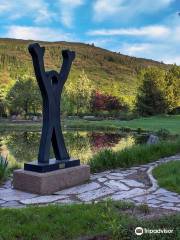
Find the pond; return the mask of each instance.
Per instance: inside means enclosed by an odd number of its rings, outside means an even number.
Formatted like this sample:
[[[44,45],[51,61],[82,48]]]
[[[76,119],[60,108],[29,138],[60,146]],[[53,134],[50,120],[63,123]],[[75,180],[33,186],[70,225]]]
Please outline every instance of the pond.
[[[91,156],[96,153],[102,149],[106,148],[110,148],[115,151],[123,149],[131,146],[135,144],[139,144],[143,143],[147,141],[147,135],[140,135],[133,133],[102,132],[92,131],[67,130],[63,132],[64,136],[66,145],[68,150],[71,157],[80,159],[82,163],[86,163]],[[0,138],[0,154],[8,158],[10,165],[16,162],[21,162],[19,163],[28,162],[37,159],[38,151],[40,136],[40,132],[27,132],[29,131],[21,132],[7,132],[1,133]],[[53,152],[51,149],[51,157],[53,157]]]

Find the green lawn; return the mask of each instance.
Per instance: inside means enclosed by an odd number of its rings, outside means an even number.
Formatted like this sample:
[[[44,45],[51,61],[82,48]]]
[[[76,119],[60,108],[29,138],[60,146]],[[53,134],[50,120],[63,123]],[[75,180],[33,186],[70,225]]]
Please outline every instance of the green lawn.
[[[163,116],[158,116],[145,118],[141,118],[128,121],[112,120],[95,121],[75,120],[68,120],[66,123],[67,127],[71,127],[76,128],[74,127],[84,128],[88,127],[89,129],[93,128],[116,129],[126,128],[135,129],[142,128],[140,129],[146,130],[157,131],[161,129],[166,129],[170,131],[171,133],[176,134],[180,134],[180,115],[171,116],[167,115]]]
[[[7,131],[40,131],[41,129],[42,124],[40,123],[35,122],[23,123],[16,123],[5,121],[1,122],[0,123],[0,132]]]
[[[0,209],[0,240],[55,240],[86,239],[83,237],[98,236],[100,235],[109,236],[109,238],[100,238],[103,239],[125,240],[132,239],[134,240],[139,239],[149,239],[147,240],[156,239],[179,239],[180,235],[180,214],[170,216],[152,220],[140,220],[131,214],[127,214],[127,209],[133,213],[135,209],[134,205],[120,204],[109,201],[104,203],[92,204],[83,204],[60,206],[54,205],[42,207],[30,207],[22,209]],[[173,229],[173,234],[143,234],[140,238],[135,235],[134,231],[137,226],[139,226],[151,229]],[[141,212],[144,215],[148,213]],[[143,207],[140,211],[144,211]],[[100,239],[98,238],[90,238],[93,239]]]
[[[74,120],[63,120],[62,125],[68,128],[89,129],[89,130],[93,129],[118,130],[122,130],[120,129],[128,130],[128,128],[136,130],[140,128],[143,130],[157,131],[161,129],[166,129],[170,131],[171,133],[176,134],[180,134],[180,115],[171,116],[167,115],[163,116],[158,116],[146,118],[141,118],[128,121],[113,120],[91,121],[84,120],[80,119]],[[2,131],[9,130],[7,131],[16,130],[23,130],[36,131],[41,129],[41,123],[18,123],[0,122],[0,131]]]
[[[160,165],[153,170],[153,174],[156,179],[157,179],[158,183],[161,187],[165,188],[168,190],[179,193],[180,195],[180,161],[173,161],[175,162],[170,162]]]

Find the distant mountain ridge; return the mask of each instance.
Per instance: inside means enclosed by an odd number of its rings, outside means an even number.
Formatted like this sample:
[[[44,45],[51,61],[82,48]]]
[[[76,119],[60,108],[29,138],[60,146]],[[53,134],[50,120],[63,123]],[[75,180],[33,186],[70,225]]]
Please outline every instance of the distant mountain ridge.
[[[34,42],[38,42],[46,48],[45,55],[45,66],[47,70],[52,69],[59,69],[61,61],[61,49],[68,49],[76,51],[76,58],[73,64],[70,79],[76,80],[75,79],[83,69],[87,75],[89,79],[91,79],[97,90],[119,97],[123,97],[127,101],[133,102],[139,85],[137,75],[140,70],[149,66],[156,66],[163,69],[168,69],[170,65],[168,65],[152,60],[141,58],[131,57],[94,46],[89,44],[69,42],[44,42],[40,41],[24,40],[0,38],[0,84],[8,84],[11,79],[18,79],[19,76],[25,74],[34,75],[31,58],[27,48],[30,43]]]

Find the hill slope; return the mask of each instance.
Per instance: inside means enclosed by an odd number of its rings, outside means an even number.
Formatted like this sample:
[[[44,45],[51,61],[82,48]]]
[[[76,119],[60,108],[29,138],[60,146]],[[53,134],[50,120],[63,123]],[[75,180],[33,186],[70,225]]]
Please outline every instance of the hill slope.
[[[124,97],[128,101],[132,102],[136,94],[137,89],[139,85],[137,78],[138,71],[143,68],[149,66],[157,66],[164,69],[168,68],[168,65],[151,60],[140,58],[131,57],[110,51],[87,44],[63,42],[39,42],[40,44],[46,47],[45,58],[45,63],[46,69],[58,69],[60,65],[61,49],[68,49],[76,51],[76,58],[73,64],[70,79],[75,79],[80,72],[84,69],[87,75],[93,82],[98,90],[120,97]],[[34,41],[27,40],[5,39],[0,39],[0,83],[8,84],[11,79],[17,79],[22,74],[28,74],[33,75],[32,61],[27,49],[28,45]]]

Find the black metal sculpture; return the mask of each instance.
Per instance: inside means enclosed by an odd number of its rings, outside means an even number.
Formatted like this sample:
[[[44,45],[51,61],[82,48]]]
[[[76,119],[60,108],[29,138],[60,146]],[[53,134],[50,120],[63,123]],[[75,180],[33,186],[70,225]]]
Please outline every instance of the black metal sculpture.
[[[45,48],[40,46],[37,42],[33,44],[29,45],[29,51],[32,57],[35,73],[40,90],[42,95],[43,101],[43,122],[42,133],[41,137],[38,157],[38,161],[33,162],[24,164],[24,169],[27,170],[40,172],[44,172],[56,170],[60,168],[64,168],[81,165],[79,160],[70,159],[69,155],[66,149],[62,132],[60,121],[60,102],[62,90],[65,83],[69,74],[72,62],[75,57],[75,52],[67,50],[62,50],[63,62],[61,69],[59,73],[53,70],[46,72],[44,65],[44,56]],[[55,159],[49,159],[51,142],[54,151]]]

